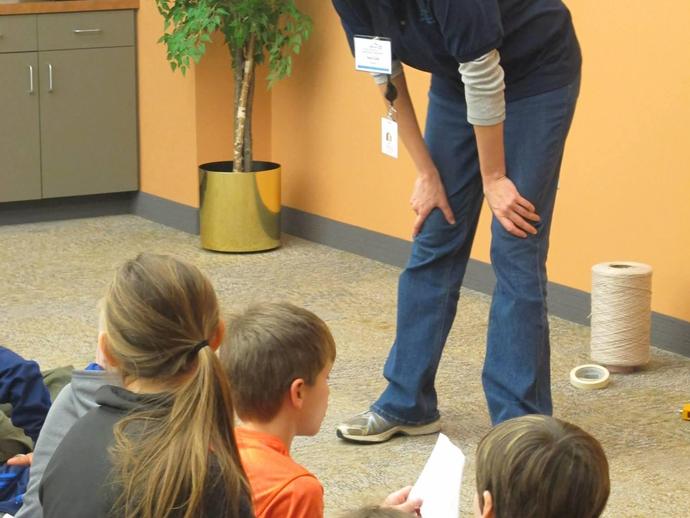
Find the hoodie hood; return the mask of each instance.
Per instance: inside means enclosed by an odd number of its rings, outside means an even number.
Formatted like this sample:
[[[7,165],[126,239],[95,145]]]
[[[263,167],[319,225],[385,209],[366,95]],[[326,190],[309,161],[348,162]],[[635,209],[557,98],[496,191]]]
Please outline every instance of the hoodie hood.
[[[96,394],[100,388],[106,385],[111,385],[118,386],[119,382],[114,374],[103,371],[87,370],[75,370],[72,374],[71,389],[71,401],[73,410],[76,414],[77,419],[81,417],[97,405],[96,400]]]

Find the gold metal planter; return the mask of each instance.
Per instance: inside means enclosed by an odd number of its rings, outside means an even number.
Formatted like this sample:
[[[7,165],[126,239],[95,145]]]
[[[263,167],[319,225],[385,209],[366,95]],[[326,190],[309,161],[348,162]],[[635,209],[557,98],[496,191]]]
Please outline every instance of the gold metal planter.
[[[270,250],[280,246],[281,185],[281,173],[280,164],[254,161],[252,172],[232,172],[232,162],[214,162],[201,165],[199,170],[200,186],[200,222],[201,244],[203,248],[216,251],[231,252],[252,252]]]

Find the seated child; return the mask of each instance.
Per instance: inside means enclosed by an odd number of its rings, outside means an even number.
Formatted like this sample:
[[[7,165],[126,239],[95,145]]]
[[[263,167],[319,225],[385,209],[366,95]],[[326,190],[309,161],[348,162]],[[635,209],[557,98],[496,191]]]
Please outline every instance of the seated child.
[[[227,372],[232,386],[232,394],[237,414],[243,424],[235,429],[241,460],[248,477],[253,496],[254,510],[257,518],[318,518],[324,515],[323,489],[316,477],[290,457],[290,447],[295,436],[313,436],[318,432],[326,412],[329,394],[328,377],[336,356],[335,342],[326,324],[310,311],[285,303],[254,305],[228,321],[228,341],[220,350],[221,361]],[[403,499],[394,502],[411,511],[419,507],[421,502],[405,502],[409,489],[405,487]]]
[[[90,410],[98,406],[95,400],[95,394],[101,386],[108,384],[118,384],[117,378],[111,373],[106,373],[103,369],[105,362],[97,352],[96,362],[89,364],[84,370],[74,370],[71,375],[71,380],[57,396],[51,406],[34,448],[33,457],[27,464],[31,466],[29,479],[26,492],[23,496],[23,503],[19,511],[15,514],[15,518],[41,518],[42,510],[39,499],[39,486],[47,465],[55,450],[71,427]],[[8,463],[20,463],[22,458],[9,459]]]
[[[29,477],[29,467],[34,446],[41,431],[53,398],[69,380],[72,368],[68,367],[50,370],[42,373],[35,361],[26,360],[11,350],[0,346],[0,515],[6,513],[14,514],[22,504]]]
[[[233,434],[233,407],[227,378],[214,352],[222,340],[224,330],[215,293],[209,281],[197,268],[168,256],[143,254],[119,268],[107,292],[103,306],[104,332],[100,338],[107,365],[119,374],[122,387],[104,385],[96,394],[97,406],[74,424],[52,455],[40,484],[39,494],[45,518],[104,518],[108,516],[127,518],[190,518],[200,516],[223,518],[252,518],[249,493]]]
[[[574,425],[549,416],[529,415],[505,421],[494,428],[483,438],[478,447],[476,457],[476,477],[475,516],[485,518],[598,518],[606,505],[610,490],[608,463],[604,452],[599,442],[586,432]]]
[[[13,456],[31,452],[34,444],[37,439],[51,403],[50,393],[44,383],[38,364],[33,361],[26,360],[9,349],[0,346],[0,403],[12,405],[0,413],[0,463],[4,463]],[[6,414],[11,408],[11,418]]]

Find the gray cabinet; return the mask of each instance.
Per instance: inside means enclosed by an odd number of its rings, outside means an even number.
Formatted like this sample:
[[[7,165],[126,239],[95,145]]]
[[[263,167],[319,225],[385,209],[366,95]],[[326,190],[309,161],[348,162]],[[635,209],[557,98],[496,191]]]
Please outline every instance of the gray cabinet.
[[[12,201],[36,199],[41,198],[41,171],[39,125],[38,62],[37,52],[21,52],[23,53],[0,54],[0,201]]]
[[[38,70],[36,22],[35,16],[0,17],[0,201],[13,201],[41,198],[40,142],[39,117]]]
[[[138,186],[138,168],[134,28],[134,11],[106,11],[99,12],[0,17],[0,35],[4,26],[13,38],[0,37],[0,42],[12,42],[12,47],[0,47],[0,136],[0,202],[137,190]],[[35,36],[33,43],[19,40],[31,34]]]
[[[137,162],[135,98],[131,68],[135,53],[131,47],[51,51],[39,53],[39,65],[42,75],[40,98],[43,197],[53,197],[133,190],[137,189]]]

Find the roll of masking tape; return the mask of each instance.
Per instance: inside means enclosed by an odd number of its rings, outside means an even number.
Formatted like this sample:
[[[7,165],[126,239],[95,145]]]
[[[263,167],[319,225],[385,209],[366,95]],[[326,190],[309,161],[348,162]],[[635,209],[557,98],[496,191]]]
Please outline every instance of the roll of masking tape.
[[[610,378],[609,372],[605,367],[594,364],[585,364],[573,368],[570,373],[570,381],[572,385],[578,388],[588,390],[605,388],[609,384]]]

